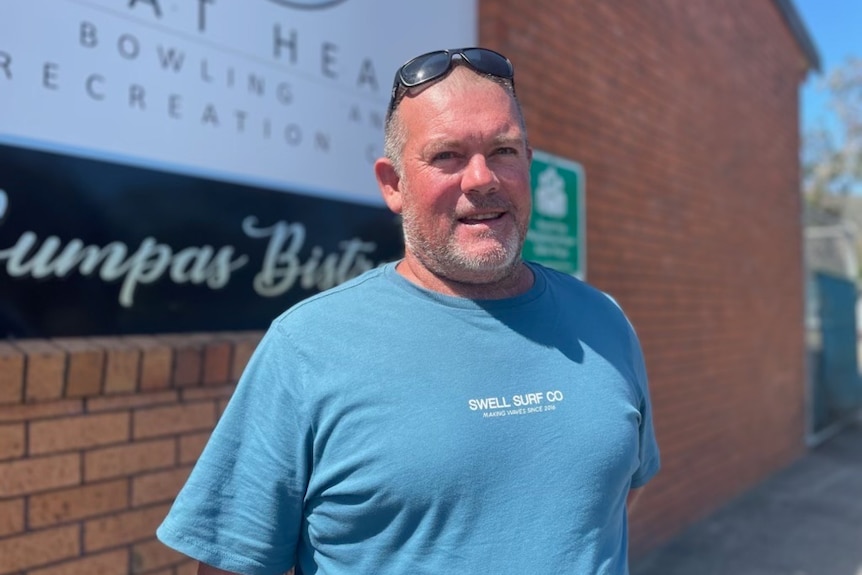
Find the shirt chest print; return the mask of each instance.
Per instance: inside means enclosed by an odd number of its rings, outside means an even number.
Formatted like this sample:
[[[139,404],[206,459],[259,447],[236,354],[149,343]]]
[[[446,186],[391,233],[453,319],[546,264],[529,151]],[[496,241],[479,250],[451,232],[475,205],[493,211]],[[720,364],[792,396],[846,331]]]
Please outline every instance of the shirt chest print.
[[[558,405],[565,401],[565,394],[559,390],[549,390],[545,391],[533,392],[503,396],[496,396],[467,399],[467,408],[484,418],[532,415],[551,412],[556,410]]]

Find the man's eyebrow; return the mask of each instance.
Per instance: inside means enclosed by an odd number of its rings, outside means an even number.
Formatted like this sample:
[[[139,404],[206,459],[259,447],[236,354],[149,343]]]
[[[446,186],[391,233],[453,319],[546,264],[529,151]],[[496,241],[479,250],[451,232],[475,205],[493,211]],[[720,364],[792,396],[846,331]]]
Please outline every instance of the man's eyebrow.
[[[434,152],[447,149],[455,149],[465,146],[464,140],[446,138],[429,142],[424,149],[425,152]],[[491,146],[516,146],[521,144],[525,141],[521,136],[517,135],[501,134],[490,140]]]
[[[422,152],[427,155],[432,155],[441,151],[446,150],[456,149],[464,145],[455,139],[442,139],[428,142],[427,145],[422,148]]]
[[[498,145],[515,145],[522,144],[524,141],[523,137],[519,135],[502,135],[494,138],[493,142]]]

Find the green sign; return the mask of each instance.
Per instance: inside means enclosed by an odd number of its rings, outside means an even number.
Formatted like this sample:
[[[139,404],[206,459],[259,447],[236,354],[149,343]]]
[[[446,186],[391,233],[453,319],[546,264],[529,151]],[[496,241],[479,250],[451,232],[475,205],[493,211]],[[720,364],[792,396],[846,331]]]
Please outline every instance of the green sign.
[[[584,279],[586,274],[585,243],[584,197],[585,185],[583,168],[576,162],[534,150],[531,170],[532,214],[523,253],[524,258]]]

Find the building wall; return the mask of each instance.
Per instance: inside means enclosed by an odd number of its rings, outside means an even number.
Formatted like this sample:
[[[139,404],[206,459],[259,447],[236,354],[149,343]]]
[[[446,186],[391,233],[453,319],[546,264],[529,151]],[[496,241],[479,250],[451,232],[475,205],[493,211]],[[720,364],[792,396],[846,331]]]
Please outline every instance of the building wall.
[[[481,43],[509,54],[517,68],[517,83],[534,147],[582,163],[587,179],[588,280],[616,297],[628,312],[643,341],[650,378],[664,469],[648,488],[631,522],[634,556],[647,551],[791,461],[802,452],[805,423],[801,217],[798,156],[798,87],[806,72],[802,54],[771,0],[707,0],[486,0],[480,3]],[[193,565],[156,542],[152,534],[203,445],[260,333],[28,341],[0,344],[0,575],[52,575],[149,573],[159,575],[193,574]]]
[[[482,42],[509,55],[516,67],[516,88],[524,108],[532,146],[582,163],[586,173],[587,280],[612,294],[625,308],[642,339],[650,378],[658,437],[663,453],[663,470],[648,487],[631,522],[634,555],[647,551],[794,459],[803,450],[805,427],[805,371],[801,213],[798,153],[798,89],[807,69],[801,52],[773,1],[713,0],[552,0],[487,0],[482,3],[481,34]]]
[[[178,336],[31,340],[0,344],[0,575],[121,575],[145,573],[156,575],[194,575],[197,565],[157,542],[153,533],[186,478],[234,388],[234,383],[260,337],[259,332]]]

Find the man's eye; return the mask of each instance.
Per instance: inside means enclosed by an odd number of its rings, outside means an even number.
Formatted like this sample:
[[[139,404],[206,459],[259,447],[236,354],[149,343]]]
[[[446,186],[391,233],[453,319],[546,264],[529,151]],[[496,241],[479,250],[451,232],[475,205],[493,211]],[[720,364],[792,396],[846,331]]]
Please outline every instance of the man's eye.
[[[496,153],[498,155],[516,155],[518,154],[518,150],[516,148],[512,147],[504,147],[496,149]]]
[[[449,151],[444,152],[440,152],[434,155],[433,158],[436,161],[442,161],[452,159],[457,157],[457,153]]]

